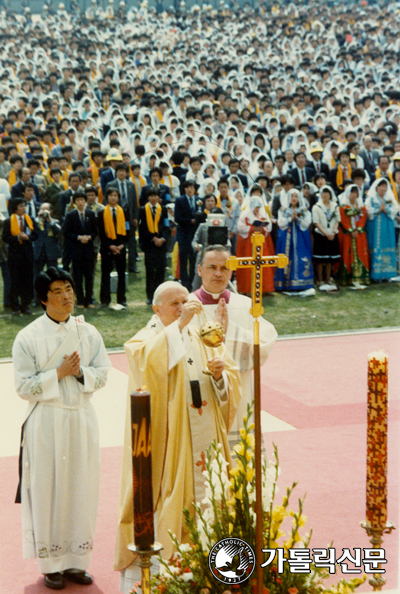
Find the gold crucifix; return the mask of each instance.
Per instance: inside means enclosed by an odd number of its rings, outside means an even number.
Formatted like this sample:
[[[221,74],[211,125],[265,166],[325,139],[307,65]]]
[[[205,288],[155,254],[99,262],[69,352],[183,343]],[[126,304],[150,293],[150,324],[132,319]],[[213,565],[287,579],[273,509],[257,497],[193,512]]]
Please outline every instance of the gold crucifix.
[[[263,246],[265,238],[261,232],[255,232],[251,238],[253,249],[252,257],[237,258],[233,255],[226,260],[227,269],[234,270],[241,268],[252,268],[252,305],[250,312],[254,319],[254,348],[253,352],[254,366],[254,412],[255,434],[255,468],[256,490],[256,546],[257,568],[257,594],[264,594],[262,563],[263,559],[261,551],[263,547],[262,490],[261,431],[260,386],[260,355],[259,332],[259,318],[264,310],[262,303],[262,286],[263,268],[268,267],[286,268],[289,258],[284,254],[263,257]]]
[[[250,239],[253,246],[253,252],[252,257],[245,257],[239,258],[232,256],[227,260],[226,265],[228,269],[233,270],[240,268],[252,268],[252,307],[249,313],[255,318],[261,316],[264,310],[262,303],[262,280],[264,267],[272,267],[285,268],[288,263],[287,255],[281,254],[274,256],[263,257],[263,246],[265,239],[264,235],[259,232],[255,232]]]

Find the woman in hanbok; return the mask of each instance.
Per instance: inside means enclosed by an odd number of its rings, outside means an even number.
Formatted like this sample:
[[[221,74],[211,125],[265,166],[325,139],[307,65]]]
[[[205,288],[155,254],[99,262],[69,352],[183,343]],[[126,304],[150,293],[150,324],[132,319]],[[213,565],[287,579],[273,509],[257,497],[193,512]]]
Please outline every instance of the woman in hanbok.
[[[396,258],[395,224],[394,222],[399,209],[391,187],[387,180],[383,178],[378,178],[372,185],[368,192],[365,204],[368,216],[367,229],[367,239],[371,257],[370,276],[371,280],[376,281],[387,280],[397,276]]]
[[[250,197],[247,205],[240,215],[238,222],[238,239],[236,253],[237,257],[252,256],[253,246],[251,242],[251,236],[256,232],[260,232],[266,237],[263,246],[263,256],[269,256],[275,254],[272,240],[270,234],[272,227],[270,219],[266,211],[262,197],[254,195]],[[236,273],[237,287],[239,293],[251,294],[251,269],[238,269]],[[262,292],[274,292],[273,268],[263,268],[263,279]]]
[[[367,214],[366,208],[363,204],[361,191],[357,185],[353,184],[348,186],[340,198],[340,213],[339,242],[341,257],[341,263],[338,275],[343,284],[352,284],[356,283],[369,284],[369,252],[366,234]]]
[[[338,238],[338,230],[340,219],[340,213],[335,194],[330,186],[324,186],[320,192],[320,196],[317,203],[312,208],[312,218],[315,226],[313,232],[314,241],[313,254],[313,260],[316,265],[317,280],[317,284],[323,290],[326,285],[331,285],[334,291],[338,289],[331,277],[333,264],[340,262],[340,254]]]
[[[312,220],[311,214],[307,207],[305,200],[297,189],[292,189],[288,193],[278,213],[278,234],[276,248],[276,254],[284,253],[289,259],[288,265],[283,269],[277,269],[275,276],[275,286],[276,290],[295,291],[307,290],[314,287],[313,274],[311,238],[309,230]]]

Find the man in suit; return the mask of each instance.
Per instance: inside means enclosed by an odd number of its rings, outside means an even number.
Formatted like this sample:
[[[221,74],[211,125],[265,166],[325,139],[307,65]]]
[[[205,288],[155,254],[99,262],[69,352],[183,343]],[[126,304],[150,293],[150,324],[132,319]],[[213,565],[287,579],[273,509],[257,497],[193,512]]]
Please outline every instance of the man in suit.
[[[59,204],[60,220],[62,223],[66,215],[69,211],[75,208],[74,206],[73,197],[74,193],[80,189],[81,180],[81,176],[79,172],[71,172],[68,179],[69,189],[64,191],[60,193],[59,198]]]
[[[163,206],[172,201],[171,200],[170,189],[167,185],[161,184],[162,172],[161,168],[157,167],[154,167],[149,171],[150,183],[144,186],[143,187],[140,196],[140,206],[144,206],[147,202],[147,192],[149,188],[154,186],[160,190],[160,199]]]
[[[40,196],[43,196],[45,192],[45,188],[46,184],[44,176],[39,173],[40,167],[41,167],[40,162],[36,159],[32,158],[27,161],[27,168],[29,168],[31,177],[30,181],[37,186],[39,190]]]
[[[8,244],[8,259],[11,285],[10,290],[10,303],[13,314],[18,315],[20,313],[31,314],[30,305],[33,295],[33,249],[32,244],[37,238],[36,224],[25,213],[26,201],[22,198],[16,198],[13,204],[13,211],[12,216],[4,221],[3,226],[3,241]]]
[[[304,153],[298,152],[295,156],[296,167],[293,168],[290,173],[294,180],[296,187],[301,188],[306,181],[311,181],[315,174],[313,169],[306,166],[306,157]]]
[[[182,194],[184,193],[184,182],[190,179],[194,181],[195,189],[196,194],[199,189],[201,183],[203,182],[204,178],[203,174],[201,173],[202,161],[199,156],[196,155],[190,158],[190,168],[187,173],[183,175],[180,179],[181,182],[180,187]]]
[[[32,220],[36,219],[40,209],[41,205],[40,203],[36,201],[35,195],[34,184],[30,182],[22,185],[21,188],[21,197],[25,199],[26,203],[26,213]]]
[[[148,188],[148,201],[146,205],[140,208],[139,223],[139,242],[144,254],[146,274],[146,286],[147,304],[150,305],[153,299],[153,295],[157,287],[164,282],[165,269],[166,265],[166,257],[169,234],[168,215],[166,207],[160,205],[160,192],[159,188],[153,187]]]
[[[107,188],[114,188],[118,189],[120,196],[119,204],[123,209],[125,214],[125,218],[128,224],[126,228],[130,231],[127,245],[128,251],[128,268],[129,272],[137,273],[136,260],[137,253],[136,244],[136,230],[138,223],[139,214],[138,199],[136,192],[135,184],[128,179],[129,171],[129,166],[124,163],[120,163],[115,167],[116,179],[108,184]]]
[[[307,162],[306,166],[313,171],[313,177],[321,173],[325,175],[328,180],[331,173],[327,164],[322,162],[321,158],[323,153],[323,148],[319,145],[315,146],[311,146],[310,151],[311,157],[312,157],[311,161]]]
[[[195,214],[197,210],[197,197],[195,194],[195,184],[194,180],[186,180],[183,185],[184,195],[176,199],[175,204],[175,221],[178,226],[176,235],[179,248],[180,279],[184,287],[190,291],[195,269],[196,254],[193,249],[191,244],[196,230],[196,221]]]
[[[375,172],[378,162],[379,154],[379,150],[373,148],[372,137],[367,134],[364,139],[364,146],[360,150],[359,154],[362,158],[364,162],[364,167],[373,181]]]
[[[34,264],[34,278],[43,270],[46,264],[46,268],[53,267],[57,267],[57,261],[61,256],[61,252],[59,244],[59,239],[61,232],[61,227],[58,220],[52,218],[52,211],[50,203],[43,203],[40,207],[36,220],[38,238],[33,242]]]
[[[106,158],[106,162],[109,167],[101,172],[100,177],[100,183],[102,191],[103,197],[106,195],[106,191],[107,185],[111,182],[115,180],[116,176],[116,168],[119,163],[122,163],[123,159],[122,156],[118,150],[114,148],[115,149],[110,149],[110,151]]]
[[[21,190],[23,185],[31,182],[31,176],[30,171],[27,167],[23,167],[19,173],[19,178],[20,178],[18,182],[12,186],[11,191],[11,198],[13,199],[18,198],[22,196]],[[35,200],[40,203],[40,194],[38,186],[35,184],[33,184],[35,196]]]
[[[123,209],[118,204],[120,196],[117,188],[108,188],[105,193],[107,204],[106,208],[98,214],[98,226],[101,245],[101,283],[100,298],[102,307],[108,307],[111,301],[110,276],[113,264],[118,274],[117,299],[118,304],[126,307],[126,290],[125,283],[126,251],[125,246],[128,240],[125,222],[125,217]]]
[[[76,208],[66,215],[63,225],[63,231],[65,236],[68,240],[71,248],[73,275],[76,287],[77,303],[77,307],[93,307],[93,259],[94,249],[93,242],[97,235],[97,226],[95,214],[90,210],[86,210],[86,195],[84,191],[77,191],[73,197]],[[85,291],[83,291],[83,279],[85,279]]]

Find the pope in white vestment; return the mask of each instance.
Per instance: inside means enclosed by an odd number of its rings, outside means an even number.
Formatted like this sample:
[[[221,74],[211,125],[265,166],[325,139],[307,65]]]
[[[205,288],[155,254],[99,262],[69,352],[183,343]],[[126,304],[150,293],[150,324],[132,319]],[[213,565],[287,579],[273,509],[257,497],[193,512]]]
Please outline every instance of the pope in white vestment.
[[[238,406],[236,420],[230,432],[230,442],[232,446],[239,441],[239,431],[243,424],[243,418],[247,411],[247,404],[252,401],[254,389],[253,374],[254,361],[253,356],[253,324],[254,320],[250,313],[252,303],[249,297],[232,292],[226,288],[233,273],[225,267],[226,259],[231,255],[221,246],[209,246],[203,254],[201,263],[198,267],[198,273],[202,281],[202,287],[190,295],[188,299],[201,301],[202,305],[202,313],[194,317],[191,323],[199,328],[207,321],[216,319],[226,328],[225,346],[239,369],[243,396]],[[277,333],[273,325],[264,318],[260,316],[259,321],[260,357],[260,366],[264,364],[277,337]]]
[[[98,426],[96,415],[90,400],[94,391],[104,387],[111,364],[99,332],[81,317],[67,316],[66,321],[60,322],[48,315],[52,310],[47,307],[47,312],[18,333],[13,348],[16,392],[29,403],[23,432],[21,497],[24,558],[36,558],[42,574],[53,574],[71,569],[86,570],[91,560],[99,491],[100,465]],[[64,281],[57,281],[49,286],[61,289],[51,297],[60,301],[61,307],[74,301],[73,291],[69,299],[63,288]]]

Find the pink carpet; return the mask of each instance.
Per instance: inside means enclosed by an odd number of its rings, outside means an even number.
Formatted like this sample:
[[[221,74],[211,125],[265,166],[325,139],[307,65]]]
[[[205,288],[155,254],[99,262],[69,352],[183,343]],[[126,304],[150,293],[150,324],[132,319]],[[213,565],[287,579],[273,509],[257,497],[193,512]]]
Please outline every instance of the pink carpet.
[[[278,445],[282,473],[279,479],[280,490],[275,501],[280,502],[288,485],[297,480],[292,505],[306,492],[304,512],[308,519],[305,529],[313,528],[312,547],[328,547],[331,540],[337,549],[369,546],[368,539],[358,523],[365,518],[366,414],[366,357],[370,351],[383,348],[389,355],[390,410],[389,415],[389,491],[388,518],[396,523],[399,516],[399,469],[400,402],[399,397],[400,375],[400,332],[280,341],[276,344],[268,364],[262,371],[262,408],[296,427],[298,431],[283,431],[265,435],[267,453],[272,454],[272,441]],[[22,560],[20,508],[13,503],[17,479],[17,461],[15,457],[0,458],[0,515],[2,529],[0,535],[0,593],[5,594],[37,594],[48,593],[35,561]],[[90,570],[96,582],[87,588],[68,583],[67,591],[91,594],[110,594],[118,592],[119,575],[112,570],[116,528],[118,489],[122,448],[102,448],[102,475],[99,510],[93,559]],[[398,529],[383,540],[388,559],[385,589],[396,588],[398,583]],[[127,372],[125,355],[111,355],[112,362],[118,370]],[[358,591],[371,591],[370,586],[365,585]]]

